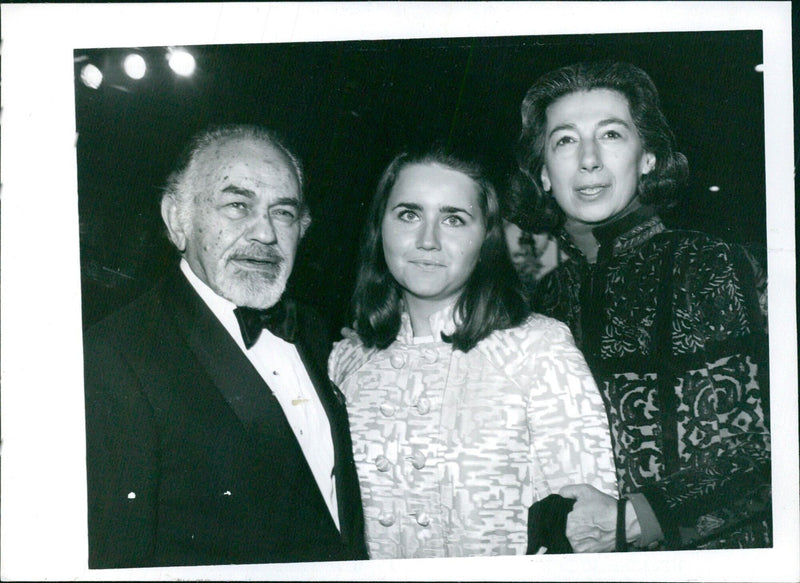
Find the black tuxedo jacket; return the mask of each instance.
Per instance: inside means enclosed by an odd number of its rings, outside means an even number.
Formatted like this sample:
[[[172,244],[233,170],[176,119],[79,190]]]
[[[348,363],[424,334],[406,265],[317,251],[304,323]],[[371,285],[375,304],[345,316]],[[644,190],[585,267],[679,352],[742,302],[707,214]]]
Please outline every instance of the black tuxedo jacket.
[[[344,399],[326,376],[326,363],[331,345],[325,327],[313,314],[300,306],[298,310],[299,337],[296,345],[329,417],[335,451],[335,471],[341,532],[337,530],[307,462],[277,400],[244,354],[178,269],[153,290],[89,329],[84,337],[90,568],[347,560],[366,558],[361,504]]]

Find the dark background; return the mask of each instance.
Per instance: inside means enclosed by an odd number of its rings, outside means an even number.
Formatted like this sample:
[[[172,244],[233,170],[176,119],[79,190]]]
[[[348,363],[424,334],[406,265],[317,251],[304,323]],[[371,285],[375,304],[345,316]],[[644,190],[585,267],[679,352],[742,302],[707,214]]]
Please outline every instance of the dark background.
[[[439,140],[483,157],[500,188],[514,168],[513,151],[520,127],[519,105],[527,89],[542,72],[580,60],[606,58],[631,62],[648,71],[661,93],[663,109],[690,164],[691,180],[682,203],[665,219],[671,225],[704,230],[729,241],[766,245],[763,78],[753,67],[763,62],[761,31],[739,31],[519,37],[208,46],[189,47],[199,64],[193,77],[177,78],[167,67],[164,47],[137,47],[150,66],[143,80],[131,81],[121,71],[121,61],[131,49],[75,50],[77,143],[83,318],[87,326],[152,285],[177,258],[163,233],[158,202],[161,189],[189,136],[212,123],[259,123],[284,133],[306,166],[306,193],[314,218],[301,249],[290,285],[294,294],[327,312],[336,327],[348,323],[347,307],[355,275],[358,243],[366,206],[384,166],[403,146]],[[79,81],[81,67],[89,61],[99,66],[106,78],[98,90],[89,89]]]

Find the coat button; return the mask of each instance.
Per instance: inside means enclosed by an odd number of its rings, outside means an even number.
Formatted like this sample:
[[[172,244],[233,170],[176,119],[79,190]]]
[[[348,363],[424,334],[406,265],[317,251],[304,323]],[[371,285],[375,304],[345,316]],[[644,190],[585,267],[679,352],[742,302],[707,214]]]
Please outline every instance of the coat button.
[[[422,357],[425,362],[430,363],[434,363],[438,361],[438,356],[436,350],[429,348],[427,348],[422,351]]]
[[[427,527],[430,523],[430,519],[426,512],[421,512],[416,515],[416,521],[419,525],[423,527]]]
[[[390,358],[390,365],[396,369],[402,368],[405,363],[405,359],[403,354],[398,353],[394,353]]]
[[[391,466],[391,462],[385,456],[381,455],[375,459],[375,465],[377,469],[381,472],[388,472]]]
[[[390,417],[394,415],[396,410],[395,406],[389,403],[383,403],[380,407],[381,414],[386,417]]]
[[[390,514],[383,514],[377,519],[382,526],[386,527],[390,526],[394,524],[395,520],[394,516]]]
[[[406,458],[412,461],[411,462],[413,467],[418,470],[424,468],[426,464],[426,457],[423,453],[419,452],[415,452],[413,456]]]
[[[419,414],[424,415],[430,411],[431,407],[431,403],[429,399],[423,397],[418,400],[415,406]]]

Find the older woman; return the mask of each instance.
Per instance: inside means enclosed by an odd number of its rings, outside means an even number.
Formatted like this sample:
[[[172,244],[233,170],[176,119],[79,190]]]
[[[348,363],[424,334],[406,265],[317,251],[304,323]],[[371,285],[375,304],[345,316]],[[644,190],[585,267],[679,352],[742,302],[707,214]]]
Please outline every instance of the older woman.
[[[383,174],[368,215],[360,268],[353,300],[357,336],[336,344],[329,362],[330,375],[346,396],[365,516],[365,529],[371,558],[390,558],[525,554],[529,506],[566,485],[587,482],[610,496],[617,492],[606,417],[600,396],[583,358],[565,325],[543,316],[531,315],[506,249],[496,192],[477,166],[436,150],[416,155],[404,153],[394,159]]]
[[[520,198],[514,220],[535,232],[546,230],[557,233],[570,259],[538,283],[535,309],[568,323],[596,378],[608,411],[621,493],[632,502],[636,519],[626,533],[626,505],[587,486],[566,488],[562,493],[578,499],[567,525],[568,537],[577,551],[600,551],[624,548],[627,543],[646,548],[769,546],[770,542],[769,501],[770,466],[764,329],[749,268],[739,249],[701,233],[667,229],[657,213],[671,203],[688,175],[687,159],[675,149],[673,135],[660,108],[657,90],[645,71],[625,63],[593,62],[564,67],[544,75],[530,88],[522,104],[522,133],[519,142],[520,168],[529,179],[529,192]]]

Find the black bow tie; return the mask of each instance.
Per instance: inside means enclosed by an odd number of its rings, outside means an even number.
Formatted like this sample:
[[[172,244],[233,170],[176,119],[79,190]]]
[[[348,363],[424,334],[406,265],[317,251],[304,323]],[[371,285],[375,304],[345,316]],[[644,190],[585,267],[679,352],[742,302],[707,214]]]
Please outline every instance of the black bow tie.
[[[238,307],[233,311],[237,319],[245,346],[248,350],[255,344],[264,328],[268,329],[272,334],[290,343],[294,343],[297,331],[296,304],[290,300],[281,300],[274,306],[268,309],[257,309],[245,307]]]

